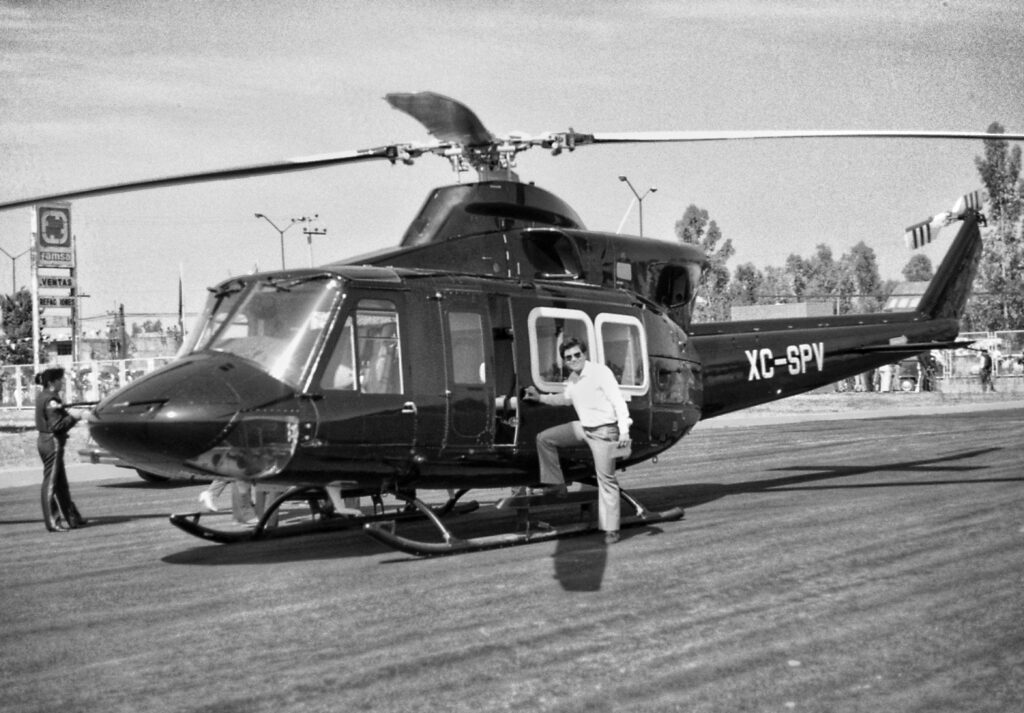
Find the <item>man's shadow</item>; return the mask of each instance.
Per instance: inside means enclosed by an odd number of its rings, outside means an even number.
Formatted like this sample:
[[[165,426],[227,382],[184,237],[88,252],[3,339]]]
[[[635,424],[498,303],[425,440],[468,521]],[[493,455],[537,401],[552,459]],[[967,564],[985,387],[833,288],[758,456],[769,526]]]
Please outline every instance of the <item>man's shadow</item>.
[[[659,528],[648,525],[621,530],[619,543],[612,545],[606,545],[603,531],[589,531],[578,536],[558,539],[556,543],[556,550],[552,556],[554,563],[554,576],[565,591],[578,592],[590,592],[599,591],[602,585],[610,547],[619,547],[631,538],[656,535],[663,531]]]

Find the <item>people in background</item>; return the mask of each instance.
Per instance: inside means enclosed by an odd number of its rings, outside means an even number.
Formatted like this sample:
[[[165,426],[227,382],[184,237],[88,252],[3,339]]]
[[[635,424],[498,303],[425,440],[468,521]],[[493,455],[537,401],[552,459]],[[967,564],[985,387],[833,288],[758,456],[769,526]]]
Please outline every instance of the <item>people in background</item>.
[[[995,391],[992,379],[992,373],[993,361],[988,349],[982,349],[979,358],[979,379],[982,392],[991,391]]]

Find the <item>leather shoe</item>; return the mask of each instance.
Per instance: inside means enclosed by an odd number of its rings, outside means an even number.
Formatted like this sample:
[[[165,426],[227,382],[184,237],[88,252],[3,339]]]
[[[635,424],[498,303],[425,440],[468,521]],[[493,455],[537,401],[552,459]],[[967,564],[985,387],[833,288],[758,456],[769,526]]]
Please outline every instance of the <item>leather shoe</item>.
[[[605,534],[605,544],[609,544],[608,545],[616,543],[619,541],[620,537],[619,531],[607,531]]]

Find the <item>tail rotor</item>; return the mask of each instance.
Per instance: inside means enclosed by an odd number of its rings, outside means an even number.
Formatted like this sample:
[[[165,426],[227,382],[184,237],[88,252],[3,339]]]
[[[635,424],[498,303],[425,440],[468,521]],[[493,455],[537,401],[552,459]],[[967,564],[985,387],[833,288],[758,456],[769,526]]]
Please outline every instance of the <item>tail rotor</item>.
[[[954,204],[951,210],[936,215],[906,228],[904,238],[907,248],[913,250],[918,249],[930,243],[936,239],[941,229],[963,219],[967,211],[980,212],[988,197],[985,191],[979,189],[961,196]]]

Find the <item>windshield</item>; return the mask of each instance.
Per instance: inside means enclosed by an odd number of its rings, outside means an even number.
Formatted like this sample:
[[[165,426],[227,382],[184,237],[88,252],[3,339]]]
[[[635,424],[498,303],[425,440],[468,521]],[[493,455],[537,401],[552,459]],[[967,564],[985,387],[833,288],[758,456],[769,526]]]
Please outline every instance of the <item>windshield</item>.
[[[193,351],[210,350],[232,354],[260,364],[270,375],[298,388],[305,369],[318,348],[331,315],[341,296],[341,281],[328,275],[297,279],[260,279],[246,285],[240,281],[232,283],[214,297]]]

